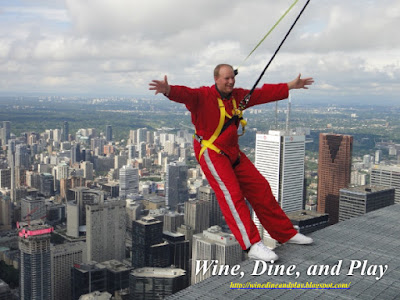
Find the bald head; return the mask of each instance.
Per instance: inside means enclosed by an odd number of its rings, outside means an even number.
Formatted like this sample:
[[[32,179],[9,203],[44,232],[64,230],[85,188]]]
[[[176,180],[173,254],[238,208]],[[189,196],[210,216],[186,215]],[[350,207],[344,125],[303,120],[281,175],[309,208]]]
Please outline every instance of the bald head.
[[[232,66],[228,64],[220,64],[215,67],[214,72],[214,76],[215,84],[218,89],[221,93],[228,94],[232,92],[235,82],[235,75],[234,70]]]

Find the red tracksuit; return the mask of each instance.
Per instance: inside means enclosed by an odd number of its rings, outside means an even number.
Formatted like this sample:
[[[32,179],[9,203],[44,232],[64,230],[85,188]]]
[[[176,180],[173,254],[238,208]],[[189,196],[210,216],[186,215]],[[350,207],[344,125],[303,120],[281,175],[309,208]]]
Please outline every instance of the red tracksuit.
[[[250,203],[262,225],[269,233],[271,237],[282,243],[286,242],[297,233],[292,224],[277,202],[266,179],[262,176],[252,163],[239,148],[237,131],[238,125],[233,122],[217,139],[213,144],[225,153],[221,155],[210,149],[206,149],[199,162],[202,169],[210,185],[214,190],[222,212],[228,225],[243,249],[247,249],[253,244],[260,241],[260,235],[251,217],[250,211],[246,204],[245,199]],[[212,136],[218,125],[220,113],[217,99],[221,97],[214,84],[212,87],[189,88],[184,86],[171,86],[168,98],[176,102],[183,103],[191,113],[192,122],[195,126],[197,135],[206,140]],[[254,91],[247,107],[288,98],[288,87],[286,83],[281,84],[265,84],[260,88]],[[229,99],[223,99],[227,113],[231,114],[233,109],[232,98],[236,99],[237,105],[249,91],[235,87]],[[202,145],[195,139],[194,148],[197,159]],[[240,155],[240,164],[232,166],[237,160]]]

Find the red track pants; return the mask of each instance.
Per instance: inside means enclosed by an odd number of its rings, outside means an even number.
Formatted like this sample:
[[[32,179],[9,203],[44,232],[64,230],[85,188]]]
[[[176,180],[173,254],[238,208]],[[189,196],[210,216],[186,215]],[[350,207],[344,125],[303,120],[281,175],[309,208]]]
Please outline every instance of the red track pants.
[[[210,185],[214,191],[226,221],[232,232],[244,250],[261,240],[258,230],[251,217],[251,213],[246,203],[245,198],[249,202],[261,223],[263,227],[267,230],[271,237],[279,242],[284,243],[294,236],[297,232],[288,218],[277,202],[271,191],[268,181],[263,177],[244,153],[240,152],[240,163],[233,168],[231,160],[225,155],[219,154],[212,150],[206,149],[200,160],[200,165]],[[201,146],[200,145],[195,141],[195,150],[197,156]]]

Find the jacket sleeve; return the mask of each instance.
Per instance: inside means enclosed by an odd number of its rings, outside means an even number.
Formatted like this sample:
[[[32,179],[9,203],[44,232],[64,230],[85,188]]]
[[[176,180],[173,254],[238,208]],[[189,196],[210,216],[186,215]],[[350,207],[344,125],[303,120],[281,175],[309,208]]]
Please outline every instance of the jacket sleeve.
[[[184,86],[172,85],[170,85],[170,92],[168,96],[167,97],[171,100],[175,102],[185,104],[188,110],[191,111],[197,104],[199,100],[199,89],[195,89]]]
[[[246,108],[256,105],[267,103],[284,99],[288,98],[289,94],[288,84],[284,83],[279,83],[281,84],[264,84],[261,88],[255,89],[252,95]]]

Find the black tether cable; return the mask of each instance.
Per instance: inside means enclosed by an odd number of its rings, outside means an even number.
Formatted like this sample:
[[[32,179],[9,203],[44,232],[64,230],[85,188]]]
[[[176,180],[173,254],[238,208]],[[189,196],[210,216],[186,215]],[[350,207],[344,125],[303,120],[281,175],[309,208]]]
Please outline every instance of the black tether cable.
[[[250,98],[256,87],[262,78],[264,74],[270,65],[282,46],[297,22],[307,6],[309,4],[310,0],[308,0],[293,23],[278,47],[259,77],[250,91],[243,99],[239,104],[239,109],[242,110],[246,108],[248,101],[249,103]]]

